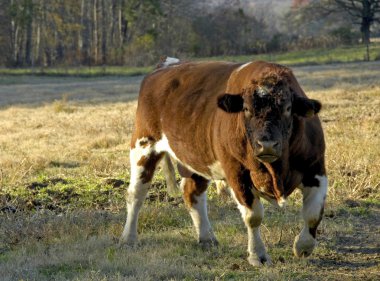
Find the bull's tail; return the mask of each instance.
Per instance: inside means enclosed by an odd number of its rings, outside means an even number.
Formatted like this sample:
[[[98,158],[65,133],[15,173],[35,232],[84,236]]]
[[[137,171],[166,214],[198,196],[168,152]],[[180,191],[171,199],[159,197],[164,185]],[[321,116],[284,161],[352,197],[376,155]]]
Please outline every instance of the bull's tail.
[[[159,63],[157,64],[156,69],[166,68],[167,67],[173,65],[179,64],[180,62],[181,61],[177,58],[170,57],[166,56],[162,56],[160,59]]]
[[[162,169],[167,185],[167,189],[169,194],[174,197],[178,197],[181,196],[181,192],[177,184],[175,174],[175,170],[169,155],[166,152],[161,162]]]

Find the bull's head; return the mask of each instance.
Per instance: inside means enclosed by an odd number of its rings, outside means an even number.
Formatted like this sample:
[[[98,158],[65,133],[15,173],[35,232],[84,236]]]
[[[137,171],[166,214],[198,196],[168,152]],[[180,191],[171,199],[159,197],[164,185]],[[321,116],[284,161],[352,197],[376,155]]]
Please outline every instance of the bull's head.
[[[321,102],[304,97],[294,91],[290,85],[289,80],[276,76],[270,76],[260,80],[260,82],[252,81],[252,84],[240,94],[223,94],[218,99],[218,107],[229,113],[237,113],[242,112],[242,117],[246,128],[247,136],[252,146],[256,158],[263,163],[270,163],[274,162],[280,158],[285,150],[289,149],[289,141],[292,133],[293,121],[296,117],[306,118],[311,117],[321,109]]]

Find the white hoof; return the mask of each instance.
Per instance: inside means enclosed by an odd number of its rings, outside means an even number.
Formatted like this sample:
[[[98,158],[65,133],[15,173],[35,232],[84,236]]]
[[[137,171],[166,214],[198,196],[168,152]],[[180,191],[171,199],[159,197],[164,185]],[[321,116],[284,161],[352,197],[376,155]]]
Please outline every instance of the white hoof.
[[[300,235],[296,236],[293,247],[293,251],[295,256],[299,258],[301,258],[310,256],[314,249],[316,245],[316,241],[309,233],[305,234],[306,233],[301,233]]]
[[[137,245],[138,239],[137,240],[137,235],[122,235],[119,240],[119,247],[135,247]]]
[[[249,263],[250,264],[255,267],[259,267],[264,266],[262,265],[268,266],[272,265],[272,262],[270,258],[267,254],[261,256],[253,255],[252,256],[251,253],[247,259]]]

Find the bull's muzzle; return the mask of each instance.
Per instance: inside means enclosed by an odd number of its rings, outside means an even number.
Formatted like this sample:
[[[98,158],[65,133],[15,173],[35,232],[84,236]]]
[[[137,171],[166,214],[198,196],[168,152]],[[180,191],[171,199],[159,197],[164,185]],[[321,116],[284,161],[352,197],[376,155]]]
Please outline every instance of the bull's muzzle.
[[[259,140],[255,142],[256,158],[257,156],[258,160],[262,162],[271,163],[275,161],[281,156],[280,149],[280,145],[278,141],[261,141]]]

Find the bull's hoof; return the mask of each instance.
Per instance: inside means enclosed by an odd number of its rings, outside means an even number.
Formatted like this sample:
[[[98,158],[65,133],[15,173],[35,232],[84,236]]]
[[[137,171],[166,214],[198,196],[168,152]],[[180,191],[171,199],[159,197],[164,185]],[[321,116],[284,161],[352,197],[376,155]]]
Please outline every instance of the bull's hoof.
[[[293,252],[295,256],[299,258],[303,258],[307,257],[311,255],[316,245],[317,244],[315,239],[310,235],[297,235],[295,239],[293,247]]]
[[[255,267],[267,266],[271,266],[272,264],[271,258],[266,254],[260,256],[256,255],[249,255],[249,257],[247,259],[249,263],[250,264]]]
[[[138,243],[137,237],[133,236],[129,236],[127,237],[121,236],[118,244],[119,248],[135,248],[137,245],[137,241]]]
[[[203,239],[199,240],[199,244],[203,250],[208,250],[212,248],[216,247],[220,244],[219,243],[216,238],[212,238],[210,239]]]

